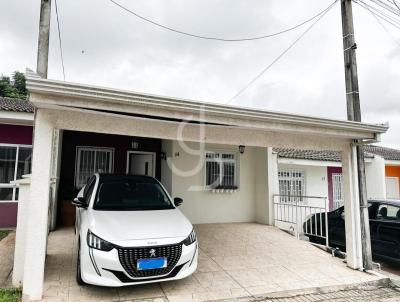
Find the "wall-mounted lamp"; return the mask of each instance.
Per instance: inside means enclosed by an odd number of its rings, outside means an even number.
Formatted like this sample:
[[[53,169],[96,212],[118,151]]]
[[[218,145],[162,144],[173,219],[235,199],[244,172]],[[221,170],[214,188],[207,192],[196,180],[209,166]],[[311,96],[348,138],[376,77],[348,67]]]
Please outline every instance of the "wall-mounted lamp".
[[[239,145],[239,148],[238,146],[240,154],[243,154],[245,150],[245,146],[243,145]]]
[[[161,161],[162,160],[166,160],[166,156],[167,157],[165,152],[162,151],[160,154]]]

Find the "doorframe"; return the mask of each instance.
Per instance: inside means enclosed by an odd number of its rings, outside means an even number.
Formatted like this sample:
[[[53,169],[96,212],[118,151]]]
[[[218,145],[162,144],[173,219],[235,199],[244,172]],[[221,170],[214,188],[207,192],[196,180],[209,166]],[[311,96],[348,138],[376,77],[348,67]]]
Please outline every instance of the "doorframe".
[[[134,151],[128,150],[130,151],[127,151],[126,171],[126,175],[127,174],[129,173],[130,161],[130,155],[133,154],[143,154],[152,155],[153,167],[152,171],[153,176],[151,177],[155,177],[156,173],[156,156],[157,152],[143,151]]]

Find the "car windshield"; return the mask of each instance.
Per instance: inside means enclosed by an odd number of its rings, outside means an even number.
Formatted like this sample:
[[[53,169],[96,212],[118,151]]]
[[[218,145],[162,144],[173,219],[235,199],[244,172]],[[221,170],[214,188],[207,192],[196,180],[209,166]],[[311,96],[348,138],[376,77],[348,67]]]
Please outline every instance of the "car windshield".
[[[152,210],[161,210],[172,209],[174,208],[169,198],[163,188],[154,179],[146,177],[122,177],[118,178],[106,178],[100,180],[97,195],[94,204],[93,209],[98,210],[129,211]]]

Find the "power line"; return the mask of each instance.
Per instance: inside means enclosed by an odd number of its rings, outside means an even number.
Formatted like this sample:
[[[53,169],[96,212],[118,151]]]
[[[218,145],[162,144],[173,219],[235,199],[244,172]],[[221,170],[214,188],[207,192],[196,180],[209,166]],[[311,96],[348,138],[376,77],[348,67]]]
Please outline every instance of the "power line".
[[[265,35],[250,37],[232,39],[202,35],[191,33],[173,28],[159,23],[141,15],[126,7],[114,0],[109,0],[110,2],[119,7],[123,10],[133,15],[142,20],[158,27],[175,33],[200,39],[208,40],[212,40],[226,42],[239,42],[257,40],[273,37],[296,29],[310,22],[324,14],[331,9],[331,7],[339,0],[336,0],[326,8],[317,14],[310,18],[294,26],[284,30],[274,33]]]
[[[384,9],[384,10],[380,9],[369,4],[362,0],[358,0],[366,6],[373,10],[378,14],[387,19],[395,23],[399,23],[400,26],[400,20],[398,15],[396,14],[391,14],[391,12]],[[384,11],[385,10],[386,10],[386,12]]]
[[[382,8],[383,8],[388,11],[399,16],[400,16],[400,11],[399,11],[394,7],[392,6],[393,2],[389,2],[390,4],[387,3],[382,1],[383,0],[369,0],[371,1]]]
[[[373,3],[375,6],[369,4],[365,1],[361,0],[360,1],[372,8],[377,12],[391,19],[399,21],[400,13],[396,8],[397,7],[393,7],[392,2],[389,2],[392,4],[390,5],[380,0],[369,0],[369,2]],[[358,0],[354,0],[355,2]]]
[[[61,34],[60,25],[58,9],[57,0],[54,0],[55,2],[56,17],[57,21],[58,35],[59,43],[60,53],[62,68],[63,76],[64,82],[65,80],[65,71],[63,55],[62,43]]]
[[[400,29],[400,20],[394,17],[388,15],[384,13],[378,9],[366,3],[362,0],[353,0],[355,3],[366,9],[370,11],[376,16],[383,20]]]
[[[396,43],[399,48],[400,46],[400,44],[392,34],[386,27],[374,12],[367,7],[364,8],[369,11],[369,13],[373,16],[376,21],[388,35],[392,38],[394,43]],[[358,4],[356,1],[355,2]]]
[[[392,34],[386,27],[378,17],[378,16],[373,13],[367,6],[366,8],[374,18],[377,22],[382,28],[393,40],[397,45],[400,49],[400,44],[395,38]]]
[[[373,9],[375,8],[367,4],[361,0],[354,0],[354,2],[363,8],[367,10],[375,16],[386,22],[390,24],[398,29],[400,29],[400,23],[396,23],[399,21],[389,19],[383,15],[379,14],[380,13]]]
[[[399,4],[397,4],[396,0],[394,0],[392,1],[395,6],[396,6],[400,13],[400,8]]]
[[[226,102],[226,105],[230,103],[241,94],[249,87],[255,82],[267,71],[276,63],[291,49],[313,28],[326,14],[329,10],[327,10],[302,33],[297,39],[293,42],[277,57],[267,66],[254,78],[249,82],[241,89],[230,99]],[[331,4],[330,8],[334,7]],[[338,1],[336,1],[333,4],[334,4]]]

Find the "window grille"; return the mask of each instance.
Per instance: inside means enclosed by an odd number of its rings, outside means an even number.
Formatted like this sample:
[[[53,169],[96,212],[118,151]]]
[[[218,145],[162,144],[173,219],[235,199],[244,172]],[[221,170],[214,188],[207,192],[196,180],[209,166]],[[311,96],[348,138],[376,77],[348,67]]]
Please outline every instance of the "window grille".
[[[344,202],[343,193],[343,178],[342,173],[333,173],[332,175],[333,195],[333,210],[334,210],[342,206]]]
[[[237,162],[235,153],[230,153],[206,152],[205,174],[205,184],[206,188],[213,189],[217,188],[226,189],[237,189]]]
[[[305,175],[304,171],[299,170],[295,169],[279,169],[278,173],[279,187],[280,202],[285,203],[303,202],[305,194]]]
[[[0,201],[14,201],[18,200],[18,188],[9,182],[22,178],[22,175],[29,174],[31,170],[32,147],[28,145],[21,145],[1,144],[0,147]]]
[[[81,189],[87,182],[90,177],[95,173],[112,173],[113,171],[114,150],[111,148],[103,148],[81,147],[77,147],[77,159],[76,163],[75,186],[77,190]]]

